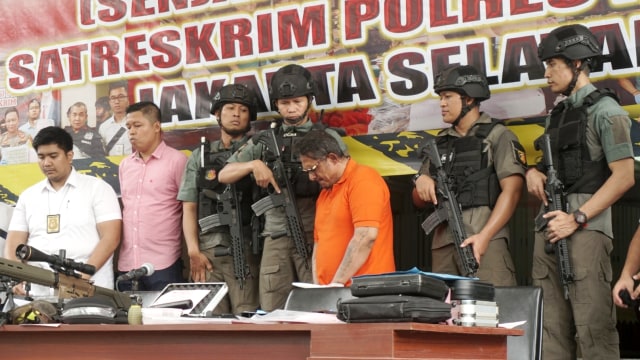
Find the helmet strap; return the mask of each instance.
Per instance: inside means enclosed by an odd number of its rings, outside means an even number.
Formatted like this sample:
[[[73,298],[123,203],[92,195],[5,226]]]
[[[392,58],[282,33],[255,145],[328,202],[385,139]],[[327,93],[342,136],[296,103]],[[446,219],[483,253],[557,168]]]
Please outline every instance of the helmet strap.
[[[452,124],[454,127],[458,125],[461,120],[466,114],[470,112],[472,108],[476,105],[475,101],[470,104],[467,104],[466,99],[467,101],[468,96],[461,95],[461,103],[462,103],[461,107],[461,111],[459,115],[456,119]]]
[[[575,66],[574,62],[570,60],[566,60],[568,65],[571,69],[573,73],[572,78],[566,90],[562,92],[562,95],[569,96],[573,91],[576,85],[580,72],[583,70],[586,63],[584,60],[581,60],[581,63],[579,67]]]
[[[306,110],[301,115],[294,118],[289,118],[283,117],[287,125],[293,126],[297,126],[301,124],[308,116],[311,106],[312,97],[308,96],[307,95],[308,102]]]
[[[307,107],[307,108],[303,114],[297,117],[293,118],[283,118],[285,121],[287,125],[296,126],[300,125],[307,117],[308,113],[309,113],[310,107]]]

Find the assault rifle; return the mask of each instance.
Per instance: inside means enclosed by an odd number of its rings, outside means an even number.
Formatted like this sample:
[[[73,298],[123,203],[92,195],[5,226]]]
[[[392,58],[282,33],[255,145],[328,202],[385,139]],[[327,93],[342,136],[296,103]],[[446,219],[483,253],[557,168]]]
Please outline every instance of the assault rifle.
[[[422,223],[422,227],[427,235],[431,233],[436,227],[444,221],[447,221],[453,236],[455,245],[463,266],[465,276],[474,277],[479,267],[479,265],[474,255],[472,246],[459,247],[467,237],[464,225],[460,206],[455,195],[451,189],[451,180],[444,169],[436,143],[435,138],[429,138],[421,150],[423,156],[428,156],[436,171],[436,187],[438,204],[434,212]]]
[[[69,275],[52,271],[10,260],[0,257],[0,274],[19,281],[24,281],[54,288],[58,290],[58,295],[60,299],[71,298],[90,297],[96,295],[102,295],[113,299],[119,309],[127,310],[131,305],[131,299],[127,294],[102,287],[93,285],[89,280],[82,279],[79,275]]]
[[[225,225],[229,227],[231,239],[231,248],[214,249],[214,256],[233,256],[233,264],[235,276],[239,281],[242,289],[249,272],[249,268],[245,260],[244,248],[245,242],[243,230],[241,206],[241,200],[235,185],[231,184],[226,187],[223,193],[217,196],[217,203],[218,213],[211,216],[210,224],[214,227]]]
[[[294,193],[288,177],[281,159],[281,151],[273,128],[261,132],[257,137],[256,141],[262,143],[272,155],[268,157],[267,161],[281,190],[279,194],[274,192],[270,193],[265,197],[252,204],[252,208],[256,215],[260,216],[270,209],[282,206],[284,209],[287,222],[288,235],[293,238],[297,253],[305,259],[305,266],[309,266],[307,259],[309,258],[310,254],[307,244]]]
[[[556,210],[567,212],[568,208],[564,186],[558,176],[553,164],[550,136],[545,134],[534,143],[536,150],[541,150],[543,154],[543,164],[546,170],[546,174],[547,178],[545,186],[545,193],[549,204],[545,207],[545,213]],[[564,289],[564,297],[568,300],[569,292],[568,284],[572,283],[574,279],[573,269],[570,261],[567,240],[566,238],[557,241],[553,244],[549,243],[545,244],[545,252],[550,254],[555,252],[556,254],[561,283]],[[540,216],[536,220],[536,230],[539,231],[546,227],[547,221]]]

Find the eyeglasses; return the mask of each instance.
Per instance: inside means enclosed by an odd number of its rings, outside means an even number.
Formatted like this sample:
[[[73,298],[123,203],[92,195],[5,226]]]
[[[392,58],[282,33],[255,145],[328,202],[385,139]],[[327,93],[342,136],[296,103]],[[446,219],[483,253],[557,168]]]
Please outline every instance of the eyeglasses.
[[[123,101],[128,98],[127,97],[126,95],[121,95],[117,96],[110,96],[109,99],[110,101],[115,102]]]
[[[307,169],[302,169],[302,172],[308,174],[312,174],[312,172],[315,176],[315,171],[316,171],[320,163],[326,159],[321,159],[316,162],[316,164],[311,167]]]

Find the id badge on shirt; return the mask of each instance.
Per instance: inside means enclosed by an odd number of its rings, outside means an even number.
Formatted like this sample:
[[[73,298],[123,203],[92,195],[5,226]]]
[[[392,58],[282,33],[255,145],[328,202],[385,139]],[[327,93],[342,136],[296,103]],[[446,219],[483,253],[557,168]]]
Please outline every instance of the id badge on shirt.
[[[60,214],[56,214],[52,215],[47,215],[47,233],[50,234],[55,233],[59,233],[60,231]]]

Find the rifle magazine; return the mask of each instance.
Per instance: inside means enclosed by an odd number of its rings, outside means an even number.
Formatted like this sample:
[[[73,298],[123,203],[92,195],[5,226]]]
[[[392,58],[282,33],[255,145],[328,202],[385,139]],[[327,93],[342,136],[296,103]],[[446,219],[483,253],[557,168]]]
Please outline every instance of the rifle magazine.
[[[251,207],[254,212],[257,216],[261,216],[262,215],[267,211],[278,206],[272,197],[276,195],[269,195],[257,201],[251,205]]]
[[[425,234],[429,235],[433,230],[443,222],[447,220],[447,213],[446,209],[442,208],[438,208],[423,221],[421,225],[425,233]]]
[[[548,222],[548,219],[547,219],[542,216],[546,213],[541,211],[542,212],[539,212],[534,221],[534,231],[539,232],[545,229]]]
[[[224,225],[221,220],[221,218],[219,214],[213,214],[198,220],[199,225],[201,230],[201,234],[204,234],[208,232],[217,227]]]

